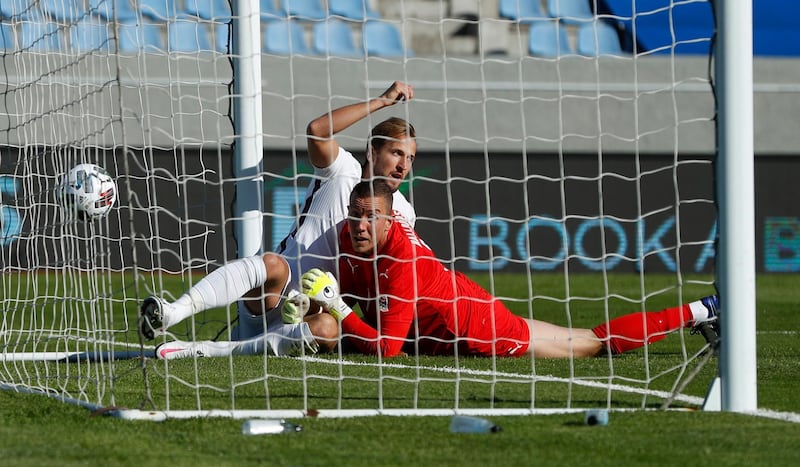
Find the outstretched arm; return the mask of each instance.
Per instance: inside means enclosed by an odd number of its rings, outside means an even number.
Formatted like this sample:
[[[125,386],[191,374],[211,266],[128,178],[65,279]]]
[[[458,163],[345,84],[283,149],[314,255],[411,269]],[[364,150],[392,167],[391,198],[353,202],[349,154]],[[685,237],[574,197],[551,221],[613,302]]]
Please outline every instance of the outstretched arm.
[[[348,105],[335,109],[318,117],[310,122],[307,127],[307,142],[310,160],[313,165],[318,168],[324,168],[330,166],[338,155],[339,145],[333,136],[378,110],[392,105],[403,100],[407,101],[413,98],[413,86],[396,81],[378,97],[367,101]]]

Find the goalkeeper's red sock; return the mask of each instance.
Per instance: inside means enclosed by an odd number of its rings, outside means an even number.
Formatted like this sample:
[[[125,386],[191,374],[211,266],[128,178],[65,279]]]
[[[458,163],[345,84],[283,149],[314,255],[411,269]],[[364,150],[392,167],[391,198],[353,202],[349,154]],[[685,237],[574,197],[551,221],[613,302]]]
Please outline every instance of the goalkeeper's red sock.
[[[613,354],[619,354],[642,347],[646,343],[653,343],[662,339],[672,332],[690,324],[694,318],[689,304],[678,307],[668,308],[658,312],[639,312],[626,315],[613,319],[593,329],[594,334],[599,338],[604,341]]]

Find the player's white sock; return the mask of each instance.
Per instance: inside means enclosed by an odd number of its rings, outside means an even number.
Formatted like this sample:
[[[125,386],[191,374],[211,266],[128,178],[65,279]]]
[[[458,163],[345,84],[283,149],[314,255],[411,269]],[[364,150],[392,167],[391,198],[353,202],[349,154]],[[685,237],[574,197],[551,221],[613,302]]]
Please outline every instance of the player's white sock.
[[[693,324],[698,324],[709,321],[715,317],[710,316],[709,310],[705,304],[701,300],[689,302],[689,306],[693,319]]]
[[[302,347],[305,345],[307,353],[316,353],[318,349],[318,345],[312,335],[309,327],[307,323],[303,322],[298,324],[282,324],[271,327],[265,334],[249,339],[241,341],[237,341],[232,354],[239,355],[252,355],[264,353],[266,344],[266,350],[269,350],[273,355],[282,356],[296,356],[302,354]]]
[[[199,312],[232,304],[252,289],[259,287],[267,281],[267,271],[261,256],[251,256],[230,262],[212,272],[198,282],[168,308],[164,314],[164,328],[169,327]]]

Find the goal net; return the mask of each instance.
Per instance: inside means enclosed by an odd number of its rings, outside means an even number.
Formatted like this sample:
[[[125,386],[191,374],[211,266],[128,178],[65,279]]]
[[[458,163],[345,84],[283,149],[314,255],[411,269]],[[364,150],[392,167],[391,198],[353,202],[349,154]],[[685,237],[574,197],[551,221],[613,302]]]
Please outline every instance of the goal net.
[[[177,0],[9,0],[0,6],[2,66],[0,156],[2,279],[0,384],[9,389],[44,393],[92,407],[126,407],[175,416],[258,414],[524,413],[601,408],[699,407],[717,365],[704,365],[709,345],[685,329],[628,354],[588,359],[497,358],[408,356],[395,359],[333,353],[301,357],[263,355],[156,360],[154,344],[138,336],[139,305],[150,294],[173,301],[208,273],[244,254],[241,216],[235,208],[243,176],[237,168],[238,147],[251,143],[234,111],[238,102],[257,100],[261,108],[263,159],[252,178],[264,192],[260,204],[261,252],[274,250],[299,216],[312,169],[307,154],[305,131],[308,121],[335,108],[376,97],[396,79],[414,85],[415,99],[373,114],[336,136],[340,144],[361,159],[370,127],[391,115],[406,118],[416,127],[418,150],[413,172],[401,189],[417,210],[416,230],[444,264],[470,276],[517,314],[574,328],[591,328],[625,313],[674,307],[714,293],[716,214],[714,194],[715,104],[710,65],[715,26],[711,2],[417,0],[348,2],[272,2]],[[78,163],[95,163],[109,171],[118,184],[118,202],[106,217],[89,222],[67,216],[56,197],[61,177]],[[234,340],[239,310],[233,305],[196,314],[168,331],[167,340]],[[249,79],[232,38],[244,16],[258,14],[261,86],[252,93],[236,85]]]

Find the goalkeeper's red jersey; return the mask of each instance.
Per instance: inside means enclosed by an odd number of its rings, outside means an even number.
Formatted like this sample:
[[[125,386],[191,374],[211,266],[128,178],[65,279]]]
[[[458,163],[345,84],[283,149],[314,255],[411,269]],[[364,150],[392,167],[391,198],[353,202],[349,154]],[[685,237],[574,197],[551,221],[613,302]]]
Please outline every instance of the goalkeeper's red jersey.
[[[347,222],[340,233],[339,281],[343,298],[351,307],[358,303],[363,313],[363,319],[353,312],[342,323],[343,334],[363,353],[393,356],[401,353],[434,355],[453,354],[458,350],[459,354],[513,356],[524,355],[529,345],[530,332],[526,322],[509,311],[504,304],[461,273],[446,268],[402,217],[396,216],[388,234],[387,242],[375,257],[365,258],[356,254],[352,247]]]

